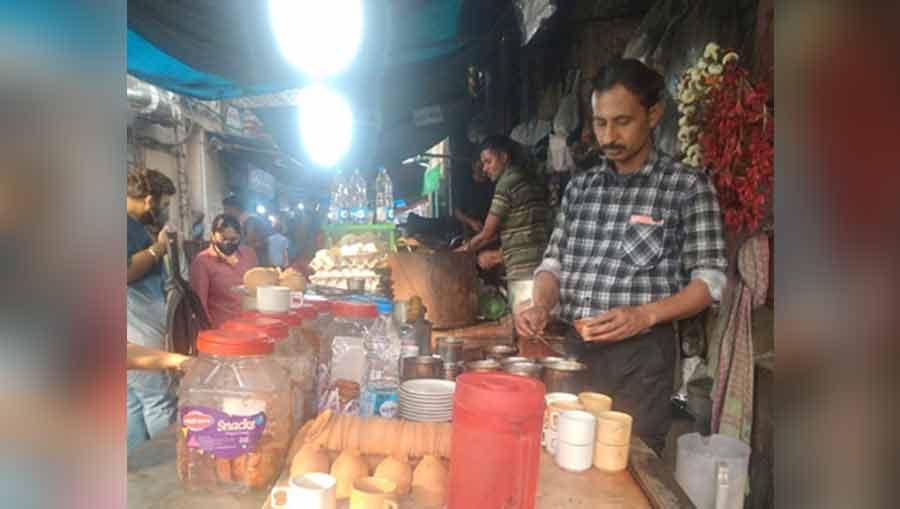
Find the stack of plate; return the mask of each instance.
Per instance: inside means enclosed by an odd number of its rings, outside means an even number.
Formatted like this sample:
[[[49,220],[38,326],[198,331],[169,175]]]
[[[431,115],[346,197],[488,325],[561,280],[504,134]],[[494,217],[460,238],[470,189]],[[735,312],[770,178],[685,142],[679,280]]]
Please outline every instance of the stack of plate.
[[[446,422],[452,420],[453,398],[455,387],[455,382],[447,380],[424,378],[420,379],[407,380],[401,384],[399,391],[400,417],[406,420],[424,422]]]

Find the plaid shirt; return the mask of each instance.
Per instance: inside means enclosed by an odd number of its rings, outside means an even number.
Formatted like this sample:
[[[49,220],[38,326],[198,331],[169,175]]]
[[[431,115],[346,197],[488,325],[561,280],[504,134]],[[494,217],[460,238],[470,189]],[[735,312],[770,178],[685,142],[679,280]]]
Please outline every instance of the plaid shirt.
[[[560,209],[542,264],[534,273],[552,272],[560,283],[560,303],[563,317],[572,320],[593,316],[616,307],[646,304],[677,294],[693,279],[705,281],[715,302],[720,299],[727,265],[721,213],[714,187],[705,173],[684,166],[667,155],[653,151],[642,169],[630,175],[619,175],[605,157],[599,165],[572,178],[565,191]]]

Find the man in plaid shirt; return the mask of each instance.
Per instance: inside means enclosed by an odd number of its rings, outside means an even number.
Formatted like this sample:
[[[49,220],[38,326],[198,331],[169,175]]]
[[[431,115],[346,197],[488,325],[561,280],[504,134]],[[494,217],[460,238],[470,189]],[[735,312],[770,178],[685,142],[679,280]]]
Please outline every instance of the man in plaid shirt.
[[[550,312],[559,304],[563,320],[586,320],[581,338],[570,334],[566,347],[589,367],[592,389],[612,396],[616,408],[634,416],[634,431],[658,453],[662,451],[671,421],[670,397],[673,389],[675,336],[672,322],[695,315],[720,298],[725,282],[726,259],[721,213],[714,188],[708,176],[696,168],[688,168],[655,149],[650,135],[663,113],[664,78],[638,60],[618,60],[602,68],[594,82],[592,97],[593,129],[605,157],[593,168],[576,176],[568,183],[545,256],[536,272],[532,306],[515,316],[518,333],[528,336],[541,333],[550,318]]]

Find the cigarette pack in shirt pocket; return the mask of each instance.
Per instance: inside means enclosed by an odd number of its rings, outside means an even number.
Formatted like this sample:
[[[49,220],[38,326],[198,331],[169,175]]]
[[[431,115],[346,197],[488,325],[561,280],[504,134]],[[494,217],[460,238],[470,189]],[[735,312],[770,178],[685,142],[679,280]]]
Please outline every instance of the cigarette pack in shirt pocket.
[[[622,260],[631,265],[642,268],[651,267],[657,264],[663,253],[664,247],[665,226],[662,221],[629,221],[625,226],[621,242]]]

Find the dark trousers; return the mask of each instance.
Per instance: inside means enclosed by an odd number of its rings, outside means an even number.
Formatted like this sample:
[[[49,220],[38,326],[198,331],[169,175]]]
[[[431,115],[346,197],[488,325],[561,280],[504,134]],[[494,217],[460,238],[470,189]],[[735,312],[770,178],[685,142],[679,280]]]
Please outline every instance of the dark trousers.
[[[673,390],[675,355],[675,332],[671,324],[655,327],[645,334],[614,343],[606,344],[584,343],[580,339],[568,338],[567,344],[588,368],[588,384],[593,391],[603,393],[613,398],[613,410],[625,412],[633,417],[633,433],[641,438],[659,455],[664,448],[671,423],[671,405],[670,400]]]

